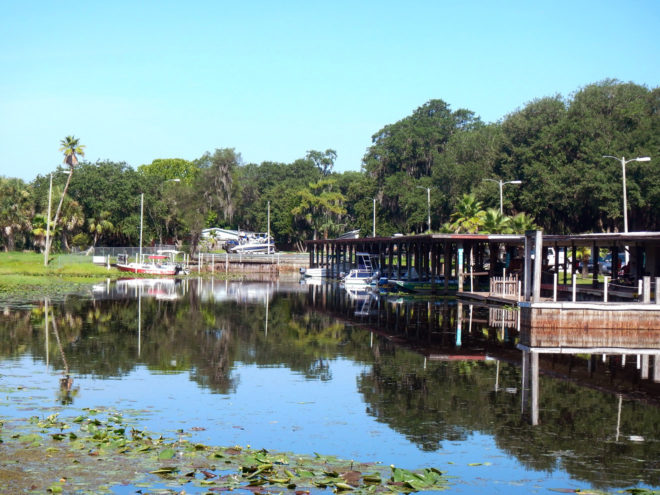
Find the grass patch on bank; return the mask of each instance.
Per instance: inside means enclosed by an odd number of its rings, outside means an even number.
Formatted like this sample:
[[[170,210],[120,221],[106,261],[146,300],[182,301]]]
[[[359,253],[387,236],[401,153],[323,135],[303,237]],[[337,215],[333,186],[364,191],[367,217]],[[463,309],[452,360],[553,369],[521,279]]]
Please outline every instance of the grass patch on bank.
[[[16,252],[0,253],[0,303],[24,306],[42,300],[46,297],[53,301],[62,300],[72,294],[84,295],[90,292],[92,284],[110,279],[114,280],[126,276],[113,267],[109,271],[106,266],[94,265],[90,256],[63,254],[55,254],[49,257],[49,266],[44,266],[44,254]]]
[[[0,275],[27,276],[52,276],[82,278],[113,278],[115,270],[107,270],[107,267],[93,264],[90,257],[80,255],[58,254],[50,255],[48,266],[44,266],[44,255],[35,253],[26,253],[11,252],[7,253],[0,253]]]

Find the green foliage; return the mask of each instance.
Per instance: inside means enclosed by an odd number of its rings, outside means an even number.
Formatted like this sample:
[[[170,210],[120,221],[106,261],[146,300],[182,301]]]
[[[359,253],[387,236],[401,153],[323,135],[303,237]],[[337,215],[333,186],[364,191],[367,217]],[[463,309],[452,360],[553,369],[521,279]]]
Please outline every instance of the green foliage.
[[[523,184],[503,189],[503,211],[513,218],[508,226],[515,233],[536,223],[548,233],[609,232],[623,229],[621,162],[603,156],[627,157],[651,156],[651,162],[631,162],[626,169],[629,230],[660,230],[660,175],[657,163],[660,152],[660,88],[651,89],[632,83],[607,80],[585,86],[566,98],[559,95],[537,98],[495,123],[485,124],[473,112],[463,109],[453,110],[441,99],[430,100],[402,119],[377,131],[364,157],[362,172],[333,173],[336,150],[309,150],[304,157],[289,163],[243,164],[238,151],[223,147],[192,161],[175,158],[160,158],[135,170],[122,162],[79,163],[85,148],[73,135],[60,140],[63,163],[53,175],[54,197],[60,198],[54,213],[54,243],[66,247],[85,225],[94,245],[136,245],[138,241],[140,193],[145,195],[144,243],[193,241],[196,234],[189,229],[213,226],[265,232],[269,202],[271,226],[278,247],[302,247],[302,242],[327,231],[328,236],[359,228],[363,235],[370,235],[373,228],[373,209],[375,199],[377,235],[421,232],[427,230],[427,201],[422,189],[430,188],[431,224],[446,232],[507,231],[504,220],[492,214],[482,226],[479,218],[458,212],[467,193],[486,208],[499,206],[499,190],[482,179],[521,180]],[[30,184],[0,177],[0,247],[7,249],[36,249],[44,245],[43,221],[36,217],[37,226],[30,225],[35,214],[46,215],[49,184],[48,176],[39,176]],[[309,186],[323,179],[335,180],[334,186],[318,191]],[[201,223],[192,217],[203,214]]]
[[[317,239],[317,234],[322,231],[325,239],[330,235],[336,235],[339,233],[341,216],[347,212],[342,203],[346,200],[344,196],[341,192],[334,190],[336,179],[330,178],[324,178],[315,183],[310,183],[307,188],[301,189],[297,195],[298,199],[297,204],[290,212],[295,216],[303,219],[313,228],[313,239]]]
[[[29,241],[29,236],[32,230],[31,221],[34,211],[34,202],[30,188],[21,179],[15,179],[0,177],[0,245],[6,251],[10,251],[16,248],[22,248],[27,246]]]
[[[92,241],[89,235],[83,232],[81,232],[72,237],[72,245],[80,249],[86,248],[90,246]]]
[[[483,216],[480,231],[481,232],[489,234],[507,234],[512,232],[511,223],[512,223],[512,219],[501,214],[498,209],[488,208]]]
[[[169,158],[165,159],[154,159],[151,164],[142,165],[138,167],[138,172],[146,177],[152,178],[157,182],[164,182],[173,179],[177,179],[186,184],[191,184],[194,180],[200,170],[195,163],[183,159],[175,158]]]
[[[450,227],[454,233],[478,233],[483,224],[484,218],[486,214],[482,209],[482,203],[472,194],[464,194],[460,201],[456,205],[456,210],[452,213],[451,218],[452,222]]]

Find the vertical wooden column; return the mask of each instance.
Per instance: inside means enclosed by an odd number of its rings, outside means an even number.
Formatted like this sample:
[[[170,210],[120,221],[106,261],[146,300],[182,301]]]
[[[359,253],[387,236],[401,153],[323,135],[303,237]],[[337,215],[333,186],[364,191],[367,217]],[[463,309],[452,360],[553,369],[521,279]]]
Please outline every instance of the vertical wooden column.
[[[463,241],[459,241],[457,244],[457,257],[456,270],[458,282],[458,292],[463,292],[463,284],[464,252],[464,248]]]
[[[542,265],[542,258],[540,255],[542,252],[542,231],[535,231],[534,241],[535,243],[535,251],[536,255],[534,260],[533,291],[533,302],[540,302],[541,285]]]
[[[523,274],[524,296],[524,301],[530,301],[532,294],[532,262],[531,255],[533,244],[533,236],[535,231],[525,231],[524,262],[524,270]]]
[[[411,267],[412,269],[411,262],[411,242],[407,241],[409,242],[406,242],[406,269],[407,275],[405,279],[410,280],[411,276]]]
[[[448,290],[449,284],[449,280],[451,277],[451,270],[452,246],[449,240],[443,240],[444,274],[444,287],[445,291]]]
[[[394,249],[395,243],[389,240],[388,245],[388,256],[389,260],[388,265],[388,275],[387,273],[388,278],[392,278],[394,271],[393,273]]]
[[[598,264],[599,256],[599,250],[595,242],[594,242],[592,246],[592,261],[593,265],[592,284],[595,288],[598,284],[599,262]]]

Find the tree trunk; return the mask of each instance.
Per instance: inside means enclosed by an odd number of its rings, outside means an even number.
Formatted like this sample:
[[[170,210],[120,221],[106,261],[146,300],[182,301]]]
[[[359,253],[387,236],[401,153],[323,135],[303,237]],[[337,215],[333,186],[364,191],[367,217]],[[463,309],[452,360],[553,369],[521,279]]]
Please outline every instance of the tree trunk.
[[[55,230],[55,228],[59,219],[59,215],[62,207],[64,198],[68,189],[73,172],[73,165],[70,165],[70,170],[64,190],[63,190],[53,222],[53,233]],[[52,244],[53,236],[51,236],[47,244],[46,249],[46,258],[48,257],[50,252],[50,248]]]

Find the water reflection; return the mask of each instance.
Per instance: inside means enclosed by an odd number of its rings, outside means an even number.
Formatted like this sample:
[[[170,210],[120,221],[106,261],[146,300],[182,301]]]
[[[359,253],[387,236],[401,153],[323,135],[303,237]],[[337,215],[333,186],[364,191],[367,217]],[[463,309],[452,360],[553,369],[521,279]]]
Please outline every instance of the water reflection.
[[[563,336],[563,340],[522,328],[516,310],[468,305],[452,299],[423,299],[379,296],[367,291],[350,291],[333,284],[259,283],[191,279],[166,281],[132,281],[95,287],[92,298],[69,298],[62,306],[46,303],[30,312],[7,309],[0,320],[0,364],[24,356],[74,380],[79,391],[57,399],[62,405],[85,407],[99,388],[110,401],[114,393],[131,396],[135,408],[153,407],[142,395],[158,386],[158,376],[168,376],[168,388],[184,376],[191,384],[177,391],[175,405],[159,404],[165,419],[176,416],[188,425],[205,407],[226,421],[215,428],[205,425],[213,441],[247,443],[258,431],[260,444],[274,449],[308,451],[313,437],[314,450],[391,462],[426,464],[451,459],[460,476],[477,476],[456,466],[482,460],[484,453],[476,439],[488,437],[494,444],[489,460],[505,471],[522,472],[521,467],[543,473],[541,484],[574,479],[597,488],[659,485],[660,412],[651,402],[658,399],[658,334],[650,332],[641,345],[639,335],[619,336],[611,333]],[[104,387],[97,382],[113,380],[115,385]],[[295,437],[297,431],[307,432],[304,438]]]

